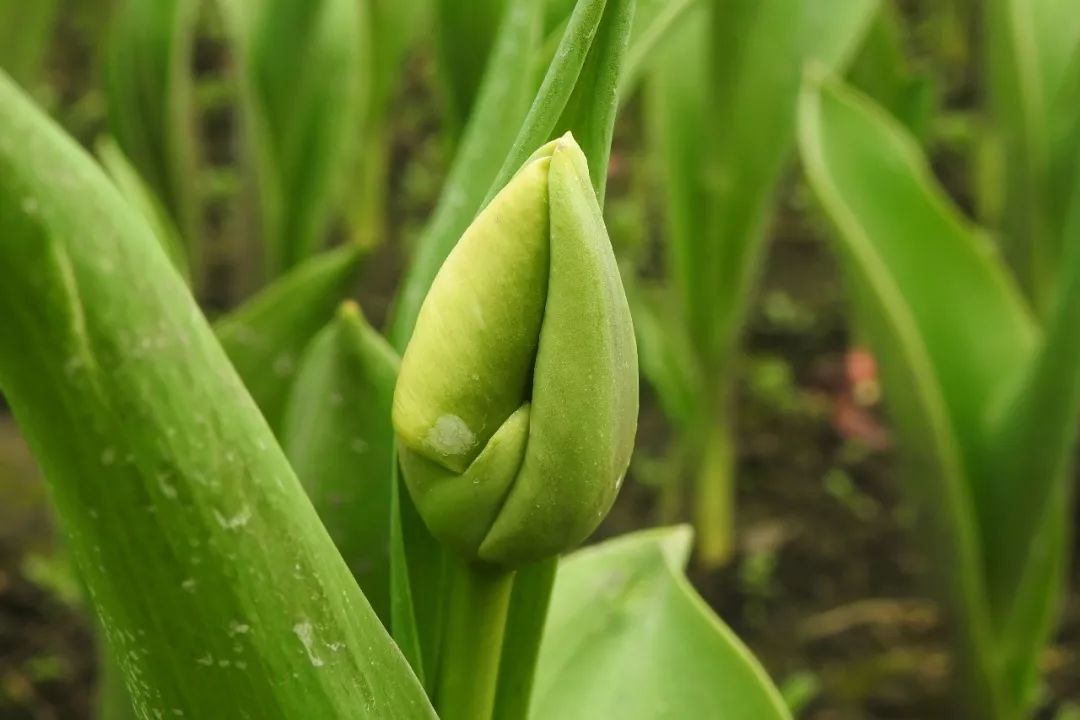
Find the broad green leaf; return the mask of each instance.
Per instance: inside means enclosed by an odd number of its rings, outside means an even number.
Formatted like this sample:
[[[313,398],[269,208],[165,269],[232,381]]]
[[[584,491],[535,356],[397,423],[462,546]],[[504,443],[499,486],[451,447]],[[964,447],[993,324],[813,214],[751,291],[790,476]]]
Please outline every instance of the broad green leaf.
[[[836,81],[819,79],[805,89],[800,108],[800,148],[810,183],[837,229],[837,247],[860,327],[866,332],[881,368],[887,401],[903,452],[906,473],[923,500],[932,543],[955,616],[954,628],[972,702],[986,712],[1006,712],[1016,698],[1006,698],[996,666],[985,572],[994,559],[986,550],[998,528],[991,525],[999,498],[988,482],[985,448],[994,401],[1029,360],[1038,334],[1027,309],[988,242],[957,213],[934,180],[915,143],[891,117]]]
[[[343,185],[353,167],[364,110],[363,103],[370,59],[362,50],[368,48],[369,26],[364,6],[354,0],[225,0],[239,62],[246,125],[256,178],[261,228],[268,273],[273,278],[321,249],[330,223],[342,200]]]
[[[605,718],[652,720],[660,717],[723,720],[789,718],[781,697],[750,653],[704,603],[682,574],[681,565],[687,555],[691,536],[686,527],[640,532],[579,551],[560,562],[542,647],[530,718],[567,720]]]
[[[190,275],[186,250],[180,233],[169,214],[153,191],[134,168],[112,137],[104,136],[96,144],[96,154],[118,189],[136,211],[140,213],[150,226],[172,263],[190,284]]]
[[[50,485],[59,521],[140,717],[377,718],[435,718],[422,690],[350,575],[267,426],[184,285],[145,223],[127,204],[82,150],[0,75],[0,265],[9,269],[0,292],[0,386]]]
[[[529,80],[529,65],[539,34],[541,4],[531,0],[511,0],[503,17],[479,94],[434,212],[418,242],[397,295],[389,335],[390,341],[398,351],[403,350],[411,334],[421,304],[439,268],[480,207],[525,112],[532,92]]]
[[[330,324],[315,337],[302,357],[285,409],[280,434],[283,449],[306,490],[321,519],[371,605],[388,628],[390,624],[389,547],[393,436],[389,418],[399,359],[386,342],[362,317],[357,305],[346,301]]]
[[[348,244],[312,258],[265,288],[245,303],[215,323],[215,332],[231,361],[272,427],[279,428],[285,401],[303,351],[315,334],[326,324],[353,283],[359,264],[361,252],[355,245]]]
[[[436,49],[438,60],[437,73],[441,81],[441,97],[443,105],[444,130],[453,144],[463,129],[477,98],[501,19],[509,3],[505,0],[474,0],[465,4],[455,0],[435,0]]]
[[[53,33],[58,5],[57,0],[38,0],[34,3],[23,0],[0,0],[0,68],[6,72],[17,82],[30,89],[37,80]]]
[[[200,259],[199,203],[195,192],[197,159],[192,100],[192,60],[194,27],[199,5],[193,0],[120,0],[113,9],[103,71],[110,132],[124,154],[156,196],[178,230],[195,277],[199,277]]]

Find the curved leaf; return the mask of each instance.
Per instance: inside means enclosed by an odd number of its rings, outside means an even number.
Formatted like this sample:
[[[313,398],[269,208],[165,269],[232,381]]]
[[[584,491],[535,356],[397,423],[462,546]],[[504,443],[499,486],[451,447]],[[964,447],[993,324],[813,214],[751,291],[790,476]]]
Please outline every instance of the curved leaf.
[[[262,236],[270,278],[292,267],[320,249],[354,161],[363,115],[364,90],[370,58],[360,51],[367,48],[368,18],[363,5],[351,0],[226,0],[226,17],[230,18],[240,66],[247,131],[256,173]]]
[[[138,214],[132,211],[87,155],[0,76],[0,264],[8,269],[0,294],[0,384],[45,475],[69,546],[140,717],[377,718],[435,718],[420,686],[354,582],[257,409],[180,278]]]
[[[922,496],[943,585],[954,610],[956,643],[961,649],[971,701],[990,717],[1009,717],[999,675],[984,573],[985,522],[990,516],[991,489],[978,481],[992,397],[1028,357],[1036,332],[1023,304],[986,243],[957,215],[933,181],[915,146],[891,117],[836,81],[822,79],[808,85],[801,101],[799,127],[800,150],[810,183],[837,229],[837,247],[859,325],[867,334],[881,368],[888,406],[904,451],[905,471]]]
[[[121,0],[113,11],[103,70],[110,132],[143,181],[150,187],[178,230],[195,277],[199,277],[200,251],[199,210],[195,179],[197,158],[192,101],[192,76],[191,61],[198,4],[192,0]]]
[[[789,717],[780,695],[750,653],[718,619],[682,576],[680,567],[689,552],[690,534],[687,528],[670,528],[636,533],[576,552],[560,562],[540,657],[531,712],[532,718],[651,720],[662,717],[710,720],[778,720]]]
[[[187,253],[179,231],[161,202],[132,165],[114,139],[105,135],[96,142],[95,150],[103,166],[109,174],[116,186],[136,211],[142,214],[153,230],[154,234],[177,269],[190,284],[190,274]]]
[[[331,323],[313,339],[302,360],[285,409],[280,432],[282,445],[321,519],[370,603],[386,626],[390,627],[389,544],[393,436],[389,418],[399,359],[389,346],[366,322],[353,302],[346,302]]]
[[[215,323],[215,330],[220,342],[271,426],[277,428],[281,420],[282,409],[303,351],[311,339],[327,322],[353,282],[359,266],[362,251],[356,245],[347,244],[309,260],[265,288],[245,303]]]

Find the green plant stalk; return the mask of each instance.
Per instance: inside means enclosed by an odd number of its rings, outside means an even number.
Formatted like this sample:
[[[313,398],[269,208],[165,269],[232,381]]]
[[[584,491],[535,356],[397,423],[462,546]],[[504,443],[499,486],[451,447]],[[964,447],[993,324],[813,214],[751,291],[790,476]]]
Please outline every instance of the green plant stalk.
[[[503,643],[494,717],[500,720],[527,720],[540,649],[559,562],[559,557],[552,557],[520,569],[516,573]]]
[[[389,138],[386,125],[381,118],[369,118],[368,127],[364,134],[360,155],[361,159],[354,177],[355,189],[350,195],[350,204],[347,215],[350,235],[354,244],[366,253],[371,252],[383,242],[386,225],[387,175],[389,156]]]
[[[494,710],[504,633],[513,585],[513,572],[463,563],[454,569],[436,697],[436,704],[441,720],[489,720]]]
[[[700,461],[696,474],[695,526],[698,537],[698,552],[701,563],[706,567],[721,567],[731,559],[735,549],[735,476],[736,456],[731,411],[725,404],[707,422],[699,457]]]

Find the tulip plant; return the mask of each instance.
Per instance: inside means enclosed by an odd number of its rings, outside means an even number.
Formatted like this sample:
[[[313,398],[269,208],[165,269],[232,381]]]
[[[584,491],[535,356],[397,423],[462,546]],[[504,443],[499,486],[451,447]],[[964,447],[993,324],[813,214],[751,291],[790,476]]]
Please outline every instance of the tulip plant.
[[[534,83],[544,9],[532,0],[508,0],[474,104],[462,131],[446,189],[410,266],[387,342],[344,297],[359,256],[353,243],[299,263],[319,211],[286,220],[304,232],[272,248],[277,266],[298,265],[213,327],[197,306],[157,217],[178,218],[139,160],[106,143],[101,155],[114,179],[0,73],[0,262],[7,270],[0,294],[0,386],[50,485],[58,520],[134,715],[141,718],[632,718],[678,717],[780,719],[788,713],[759,665],[699,599],[682,575],[690,540],[684,529],[653,530],[563,556],[594,531],[612,504],[629,462],[637,418],[637,361],[630,314],[600,210],[622,65],[634,36],[631,0],[579,0],[541,81]],[[254,92],[271,105],[289,100],[288,82],[265,65],[244,65]],[[267,58],[254,29],[282,22],[265,16],[245,29],[244,57]],[[343,171],[325,168],[309,190],[318,210]],[[298,147],[276,125],[264,140],[275,151]],[[347,32],[328,9],[310,32]],[[325,157],[313,152],[313,173]]]
[[[848,63],[877,7],[869,1],[804,2],[800,0],[714,0],[698,3],[664,43],[649,69],[650,130],[664,187],[667,283],[636,282],[631,293],[642,352],[642,367],[678,433],[662,503],[665,515],[677,515],[684,495],[682,475],[694,475],[693,500],[700,558],[708,567],[725,563],[733,552],[736,451],[734,440],[734,383],[738,345],[762,259],[777,186],[794,141],[795,107],[803,61],[817,60],[837,69]]]
[[[1030,717],[1039,696],[1039,661],[1056,624],[1069,564],[1072,458],[1080,405],[1080,188],[1075,175],[1039,175],[1040,181],[1024,190],[1036,209],[1058,208],[1058,220],[1035,234],[1006,223],[1006,248],[1023,248],[1025,257],[1040,258],[1046,248],[1057,248],[1059,260],[1044,266],[1037,290],[1026,299],[1019,288],[1034,265],[1023,263],[1011,274],[987,234],[962,215],[935,180],[915,141],[900,123],[866,97],[817,70],[810,76],[801,101],[799,126],[801,155],[812,186],[836,229],[837,249],[850,294],[855,321],[876,355],[907,478],[923,512],[929,548],[950,613],[963,717],[1008,720]],[[1073,103],[1080,86],[1080,21],[1074,13],[1054,16],[1055,3],[1010,3],[1015,34],[1041,28],[1054,52],[1028,44],[1017,58],[1030,73],[1016,75],[1047,106],[1069,101],[1053,118],[1063,122],[1050,137],[1029,128],[1054,163],[1027,168],[1036,174],[1080,167],[1080,127]],[[1065,204],[1044,204],[1049,187]],[[1069,59],[1072,74],[1051,64]],[[1018,209],[1012,219],[1034,217]]]

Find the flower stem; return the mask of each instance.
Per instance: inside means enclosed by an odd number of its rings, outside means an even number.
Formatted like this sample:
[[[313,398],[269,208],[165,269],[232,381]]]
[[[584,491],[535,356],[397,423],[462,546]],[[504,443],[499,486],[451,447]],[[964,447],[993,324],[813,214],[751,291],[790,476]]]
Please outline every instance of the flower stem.
[[[559,560],[557,555],[522,568],[516,572],[504,639],[494,716],[500,720],[523,720],[527,718],[533,683],[542,638]]]
[[[469,564],[460,564],[453,577],[436,697],[437,709],[442,720],[490,720],[494,707],[503,639],[513,582],[513,573]]]
[[[695,523],[698,535],[700,563],[709,569],[723,566],[729,561],[734,551],[734,450],[730,417],[725,413],[719,413],[710,424],[702,450],[701,463],[697,473]]]

